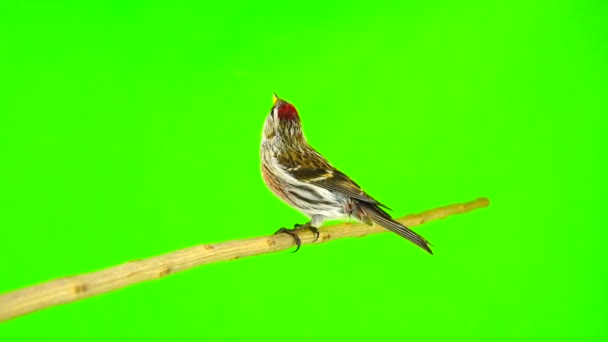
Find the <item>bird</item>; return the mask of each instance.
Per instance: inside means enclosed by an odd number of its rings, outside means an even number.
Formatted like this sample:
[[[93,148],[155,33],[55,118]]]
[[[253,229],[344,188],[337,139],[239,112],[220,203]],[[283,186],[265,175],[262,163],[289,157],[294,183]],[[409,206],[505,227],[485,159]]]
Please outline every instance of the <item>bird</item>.
[[[260,151],[262,178],[267,187],[280,199],[306,216],[310,219],[305,225],[296,224],[293,229],[281,228],[275,234],[285,233],[293,237],[296,247],[295,252],[300,249],[301,241],[297,234],[301,229],[309,229],[314,235],[315,242],[319,236],[319,229],[326,220],[355,220],[370,225],[379,225],[407,239],[430,254],[433,254],[428,241],[402,224],[394,220],[385,210],[392,210],[369,195],[353,180],[335,167],[306,141],[300,117],[294,105],[280,98],[274,92],[273,97],[273,105],[264,123]]]

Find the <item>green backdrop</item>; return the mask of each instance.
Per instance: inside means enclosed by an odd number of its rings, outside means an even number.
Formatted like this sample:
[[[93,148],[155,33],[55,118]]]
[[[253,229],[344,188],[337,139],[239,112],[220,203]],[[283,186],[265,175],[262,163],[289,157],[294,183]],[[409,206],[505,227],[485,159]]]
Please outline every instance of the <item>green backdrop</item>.
[[[374,196],[394,209],[397,216],[487,195],[492,202],[488,209],[425,225],[416,229],[433,243],[436,255],[430,256],[396,235],[386,234],[304,247],[298,254],[281,253],[210,265],[98,297],[32,314],[0,325],[1,341],[218,340],[309,341],[313,340],[504,341],[568,340],[605,341],[607,337],[606,181],[607,45],[606,4],[601,1],[454,1],[266,2],[257,0],[226,3],[199,1],[141,2],[137,1],[1,2],[0,8],[0,293],[55,278],[82,273],[199,244],[263,235],[305,219],[267,191],[260,176],[258,153],[262,127],[274,91],[298,107],[309,142]]]

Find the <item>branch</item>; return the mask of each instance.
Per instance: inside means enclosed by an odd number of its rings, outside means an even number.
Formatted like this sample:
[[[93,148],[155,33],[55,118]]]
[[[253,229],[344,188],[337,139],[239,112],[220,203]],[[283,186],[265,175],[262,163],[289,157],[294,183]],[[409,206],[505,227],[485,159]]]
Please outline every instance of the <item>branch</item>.
[[[198,266],[214,262],[234,260],[245,257],[281,251],[294,246],[293,238],[285,234],[276,235],[195,246],[146,259],[134,261],[95,272],[54,280],[4,294],[0,296],[0,322],[50,307],[75,301],[116,290],[134,284],[159,278]],[[387,231],[381,227],[345,223],[326,227],[321,230],[319,239],[313,243],[313,234],[307,230],[298,233],[303,244],[321,243],[346,237],[358,237]],[[402,224],[412,227],[434,220],[488,206],[488,199],[481,198],[464,204],[455,204],[426,211],[422,213],[409,215],[399,219]]]

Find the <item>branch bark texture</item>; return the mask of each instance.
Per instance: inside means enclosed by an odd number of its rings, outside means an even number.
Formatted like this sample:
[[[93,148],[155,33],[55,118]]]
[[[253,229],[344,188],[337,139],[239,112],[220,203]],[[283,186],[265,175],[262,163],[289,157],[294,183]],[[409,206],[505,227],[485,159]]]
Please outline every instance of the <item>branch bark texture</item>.
[[[95,272],[53,280],[0,295],[0,322],[57,305],[68,303],[119,289],[134,284],[164,277],[171,274],[209,263],[234,260],[245,257],[276,252],[294,247],[294,238],[285,234],[274,235],[219,243],[199,245],[142,260],[132,261]],[[346,237],[358,237],[387,231],[381,227],[350,223],[342,223],[321,229],[319,239],[313,243],[313,234],[307,230],[298,232],[303,244],[316,244]],[[403,224],[410,227],[488,206],[489,202],[485,197],[470,202],[450,205],[403,217],[397,220]]]

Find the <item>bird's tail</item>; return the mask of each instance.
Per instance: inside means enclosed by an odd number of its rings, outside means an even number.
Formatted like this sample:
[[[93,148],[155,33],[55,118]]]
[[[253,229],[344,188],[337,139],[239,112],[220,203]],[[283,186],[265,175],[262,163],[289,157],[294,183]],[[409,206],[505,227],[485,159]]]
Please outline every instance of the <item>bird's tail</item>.
[[[434,254],[430,248],[430,243],[425,239],[408,228],[391,218],[390,215],[385,212],[377,206],[369,203],[358,203],[361,210],[361,221],[368,223],[374,223],[379,225],[407,239],[426,251],[431,254]]]

